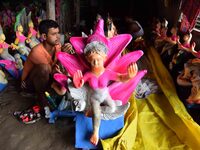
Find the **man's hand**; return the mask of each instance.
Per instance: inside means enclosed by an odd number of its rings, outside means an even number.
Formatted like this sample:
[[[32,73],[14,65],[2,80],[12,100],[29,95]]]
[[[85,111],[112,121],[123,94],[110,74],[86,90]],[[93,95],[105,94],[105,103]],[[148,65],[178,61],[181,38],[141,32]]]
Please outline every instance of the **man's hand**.
[[[55,64],[52,69],[52,73],[54,74],[55,73],[62,73],[62,72],[59,65],[57,64]]]
[[[62,73],[60,69],[60,66],[56,64],[55,65],[55,71],[59,73]]]
[[[73,54],[75,53],[73,48],[71,44],[70,43],[66,43],[62,45],[61,50],[61,51]]]

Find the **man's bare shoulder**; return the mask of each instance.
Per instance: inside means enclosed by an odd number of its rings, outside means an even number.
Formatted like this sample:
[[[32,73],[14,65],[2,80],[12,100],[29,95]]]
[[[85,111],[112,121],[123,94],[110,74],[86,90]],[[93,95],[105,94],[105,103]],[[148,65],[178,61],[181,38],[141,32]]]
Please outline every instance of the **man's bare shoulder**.
[[[38,57],[39,53],[40,54],[44,47],[43,46],[41,42],[40,44],[39,44],[32,48],[31,52],[29,54],[28,58],[37,57]]]
[[[39,51],[44,48],[42,43],[39,43],[39,44],[33,47],[31,51]]]

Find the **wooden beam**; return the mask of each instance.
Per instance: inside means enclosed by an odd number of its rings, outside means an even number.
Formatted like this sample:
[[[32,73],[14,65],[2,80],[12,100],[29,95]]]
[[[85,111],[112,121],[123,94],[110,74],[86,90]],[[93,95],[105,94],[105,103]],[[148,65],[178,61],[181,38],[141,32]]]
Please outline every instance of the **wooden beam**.
[[[79,26],[80,22],[80,0],[75,0],[74,3],[76,16],[76,26]]]
[[[47,19],[50,19],[55,20],[55,0],[46,0],[46,5],[47,15]]]

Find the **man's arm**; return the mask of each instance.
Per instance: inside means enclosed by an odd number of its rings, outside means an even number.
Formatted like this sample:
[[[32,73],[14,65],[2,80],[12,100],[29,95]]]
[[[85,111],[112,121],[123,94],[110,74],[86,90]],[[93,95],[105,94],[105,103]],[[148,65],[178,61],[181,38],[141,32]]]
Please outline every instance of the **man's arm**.
[[[26,80],[27,77],[32,69],[35,63],[36,65],[38,62],[37,54],[36,53],[34,47],[29,54],[29,55],[26,60],[24,64],[23,72],[22,75],[21,79],[22,81]]]

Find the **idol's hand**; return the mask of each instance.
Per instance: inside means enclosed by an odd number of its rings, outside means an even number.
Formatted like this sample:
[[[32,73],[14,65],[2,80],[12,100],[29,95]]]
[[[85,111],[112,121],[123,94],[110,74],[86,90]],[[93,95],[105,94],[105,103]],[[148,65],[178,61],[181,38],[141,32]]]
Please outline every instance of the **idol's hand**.
[[[79,70],[78,69],[76,73],[74,73],[73,78],[73,82],[75,87],[78,88],[82,87],[84,83],[82,72]]]
[[[126,71],[128,71],[128,75],[129,79],[130,79],[136,76],[137,72],[138,72],[138,68],[136,63],[132,63],[128,66],[128,70]]]

